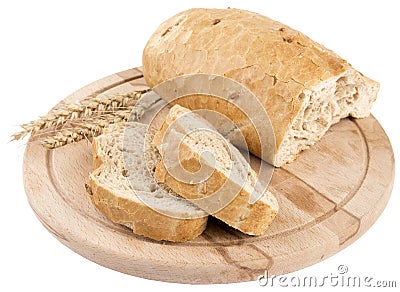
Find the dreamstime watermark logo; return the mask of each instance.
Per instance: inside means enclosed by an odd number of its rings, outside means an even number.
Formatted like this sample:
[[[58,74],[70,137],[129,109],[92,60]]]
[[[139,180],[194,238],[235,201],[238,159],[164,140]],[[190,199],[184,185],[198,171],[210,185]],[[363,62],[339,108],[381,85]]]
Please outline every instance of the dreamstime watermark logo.
[[[274,275],[269,276],[268,271],[258,277],[258,284],[263,287],[298,287],[302,288],[319,287],[341,287],[339,288],[348,287],[379,287],[396,288],[399,283],[395,280],[378,280],[371,276],[362,276],[351,273],[347,265],[339,265],[336,272],[321,276],[290,276],[282,275],[278,276]]]
[[[251,180],[250,164],[243,161],[250,162],[250,152],[255,152],[266,161],[273,161],[275,153],[275,135],[269,117],[263,106],[252,92],[240,83],[220,75],[198,74],[191,74],[177,77],[166,81],[152,88],[153,101],[149,100],[149,104],[162,98],[161,102],[143,115],[144,120],[149,124],[147,136],[143,143],[143,154],[149,151],[152,138],[151,129],[159,129],[163,122],[172,104],[178,104],[192,111],[177,110],[164,125],[165,129],[158,147],[162,157],[161,163],[167,174],[180,183],[186,184],[192,191],[190,200],[209,214],[214,214],[228,205],[241,191]],[[124,166],[128,173],[138,173],[137,159],[132,159],[134,149],[139,143],[135,128],[128,125],[136,120],[136,114],[132,114],[128,120],[124,135],[123,146]],[[248,204],[253,204],[265,193],[274,170],[273,166],[261,160],[255,171],[257,175],[257,180],[253,181]],[[151,193],[152,189],[135,192],[139,199],[154,210],[171,217],[171,213],[158,206]],[[220,157],[214,157],[216,152],[221,153],[218,149],[222,149],[225,156],[223,162],[225,180],[220,174],[216,174],[215,167]],[[150,156],[144,154],[143,157],[149,173],[162,166],[152,163]],[[131,185],[135,185],[138,177],[133,175],[129,177]],[[181,219],[193,218],[193,214],[176,215]],[[198,156],[181,150],[190,147]],[[182,159],[182,155],[191,155],[197,159]],[[197,141],[201,146],[197,148],[189,143]],[[174,196],[166,192],[161,196]],[[202,120],[196,119],[196,115],[202,116]],[[198,216],[206,216],[200,212]],[[158,184],[155,180],[151,184]],[[215,153],[212,149],[217,149]]]

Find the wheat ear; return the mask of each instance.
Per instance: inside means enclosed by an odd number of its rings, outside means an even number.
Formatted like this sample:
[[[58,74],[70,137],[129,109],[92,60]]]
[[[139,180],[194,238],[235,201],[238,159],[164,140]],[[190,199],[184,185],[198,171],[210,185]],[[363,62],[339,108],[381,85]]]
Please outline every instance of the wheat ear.
[[[161,100],[161,97],[148,103],[140,102],[140,101],[131,109],[121,110],[110,113],[103,114],[98,116],[87,117],[73,123],[78,125],[69,128],[65,128],[57,132],[52,136],[41,140],[42,145],[48,149],[52,149],[93,137],[95,137],[102,134],[103,130],[113,123],[124,122],[128,121],[128,119],[132,121],[138,120],[142,117],[146,110],[150,108]]]
[[[34,121],[21,125],[23,130],[12,135],[12,140],[18,140],[23,138],[30,134],[33,135],[39,132],[39,131],[55,127],[59,128],[67,122],[72,120],[76,120],[101,115],[104,113],[123,110],[132,108],[140,97],[149,90],[142,91],[135,91],[127,94],[107,95],[101,94],[94,97],[89,97],[81,101],[63,104],[59,107],[52,110],[46,115]]]

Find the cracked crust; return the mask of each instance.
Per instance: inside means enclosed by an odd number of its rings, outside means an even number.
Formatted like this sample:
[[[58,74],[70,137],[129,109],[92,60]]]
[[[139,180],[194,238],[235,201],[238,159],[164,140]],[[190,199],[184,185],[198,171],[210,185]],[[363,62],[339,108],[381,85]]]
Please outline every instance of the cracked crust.
[[[275,148],[262,153],[260,144],[251,129],[241,127],[251,152],[277,167],[295,159],[296,155],[319,140],[332,124],[349,115],[359,118],[368,116],[372,102],[376,99],[379,88],[379,84],[356,71],[344,60],[330,50],[315,42],[303,34],[285,25],[261,15],[238,9],[191,9],[180,13],[161,24],[149,40],[143,52],[143,72],[146,82],[152,87],[168,79],[185,74],[200,73],[217,74],[231,78],[243,84],[254,93],[268,114],[275,134]],[[196,96],[177,101],[183,106],[193,109],[201,107],[217,107],[212,105],[215,101],[211,100],[207,103],[189,101]],[[317,114],[305,116],[306,109],[311,109]],[[345,78],[346,83],[340,83],[341,78]]]

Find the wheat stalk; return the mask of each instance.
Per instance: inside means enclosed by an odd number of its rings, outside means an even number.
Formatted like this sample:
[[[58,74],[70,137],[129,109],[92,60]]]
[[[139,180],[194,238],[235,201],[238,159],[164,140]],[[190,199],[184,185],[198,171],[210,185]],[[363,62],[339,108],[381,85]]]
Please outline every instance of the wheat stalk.
[[[140,101],[131,109],[120,110],[103,114],[102,115],[86,117],[72,123],[70,128],[64,128],[56,133],[52,136],[41,140],[42,145],[48,149],[52,149],[93,137],[95,137],[103,133],[103,130],[113,123],[124,122],[131,120],[138,120],[143,116],[144,112],[162,99],[160,98],[148,103],[140,102]]]
[[[73,120],[78,120],[95,116],[98,116],[104,113],[112,112],[127,109],[131,109],[139,98],[148,90],[143,91],[136,91],[126,94],[120,94],[111,96],[102,94],[94,97],[90,97],[78,102],[68,103],[63,104],[59,107],[52,110],[46,115],[34,121],[21,125],[23,130],[12,135],[12,140],[19,140],[30,134],[33,135],[43,130],[55,127],[59,128],[67,122]]]
[[[40,140],[42,145],[48,149],[52,149],[63,146],[68,144],[100,135],[110,124],[125,121],[129,118],[130,114],[130,110],[125,110],[121,111],[116,111],[118,112],[104,114],[100,116],[96,116],[79,120],[79,121],[72,123],[70,127],[67,127],[55,132],[55,134],[49,137]]]

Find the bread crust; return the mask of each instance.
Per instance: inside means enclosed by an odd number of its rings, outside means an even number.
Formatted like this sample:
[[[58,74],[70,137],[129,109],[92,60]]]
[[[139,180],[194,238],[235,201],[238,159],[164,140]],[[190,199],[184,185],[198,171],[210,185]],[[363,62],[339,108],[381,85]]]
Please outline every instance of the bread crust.
[[[169,217],[158,212],[145,205],[139,201],[129,200],[116,194],[111,190],[107,188],[96,180],[94,173],[89,176],[89,184],[91,191],[90,199],[97,209],[107,216],[112,222],[124,225],[130,228],[136,234],[145,236],[158,241],[164,240],[174,242],[183,242],[194,239],[198,236],[205,230],[207,222],[207,217],[192,219],[180,219]]]
[[[241,128],[252,153],[270,163],[279,166],[294,159],[295,153],[285,156],[283,147],[291,144],[283,143],[287,137],[290,129],[305,106],[306,101],[302,94],[313,89],[323,82],[331,79],[334,81],[347,74],[352,75],[356,86],[368,88],[359,90],[358,98],[367,100],[363,103],[363,108],[347,112],[345,116],[364,117],[368,115],[371,104],[376,98],[379,87],[378,83],[364,76],[352,68],[350,64],[331,51],[299,32],[283,24],[256,13],[237,9],[196,9],[181,12],[161,24],[150,38],[143,52],[143,71],[144,77],[149,86],[153,87],[167,80],[181,75],[199,73],[216,74],[231,78],[247,87],[258,99],[268,114],[275,134],[275,149],[268,149],[262,153],[260,144],[256,142],[254,131],[245,128]],[[211,99],[208,104],[192,102],[183,99],[177,103],[192,109],[208,107],[215,108]],[[299,148],[298,152],[310,146],[306,145]],[[224,114],[224,106],[219,110]],[[239,113],[237,119],[241,122]],[[316,142],[310,140],[310,145]]]
[[[191,184],[180,181],[173,177],[167,169],[163,160],[161,160],[156,167],[155,175],[159,182],[164,183],[180,195],[196,204],[211,215],[221,220],[231,226],[245,233],[252,235],[259,235],[264,234],[278,212],[278,203],[271,193],[267,190],[262,194],[260,194],[260,199],[251,204],[251,193],[243,185],[239,185],[219,169],[215,168],[210,177],[204,182],[200,184]],[[174,105],[171,109],[160,129],[154,136],[153,142],[156,147],[161,149],[161,144],[168,141],[164,141],[164,137],[169,127],[175,122],[179,123],[178,117],[191,111],[178,105]],[[179,149],[180,164],[188,171],[192,165],[200,165],[201,156],[182,140]],[[211,214],[207,207],[215,201],[219,202],[221,198],[228,198],[231,190],[238,193],[232,199],[229,203],[220,210]],[[195,200],[206,198],[218,192],[222,187],[229,191],[226,193],[222,193],[220,197],[203,202],[200,204]],[[252,176],[256,178],[257,174],[248,165],[248,176]],[[190,118],[195,119],[201,119],[201,116],[191,115]],[[183,128],[178,125],[177,128]],[[218,139],[217,135],[214,139]],[[200,187],[201,191],[197,191]]]
[[[250,198],[250,193],[243,189],[242,189],[230,203],[225,207],[217,212],[209,215],[214,216],[232,227],[239,230],[244,233],[251,235],[260,235],[264,234],[278,213],[277,202],[272,205],[260,200],[253,204],[249,204]],[[194,197],[196,185],[182,183],[171,176],[165,167],[163,161],[160,161],[157,165],[155,175],[159,181],[166,184],[177,193],[188,200],[192,200],[206,197],[211,195],[221,187],[221,181],[225,182],[227,178],[217,170],[215,171],[210,179],[211,183],[207,182],[207,191],[202,197]],[[247,216],[241,218],[241,214],[243,214],[243,209],[247,210]],[[222,180],[218,180],[217,177],[222,177]],[[273,196],[268,191],[268,196]]]
[[[121,196],[110,188],[99,181],[96,177],[102,170],[105,163],[107,163],[107,157],[103,157],[103,153],[100,149],[98,140],[103,138],[100,136],[93,139],[92,148],[93,162],[94,170],[89,176],[89,196],[92,202],[97,209],[108,217],[112,222],[124,225],[132,229],[133,233],[147,237],[159,241],[164,240],[174,242],[182,242],[194,239],[198,236],[205,230],[207,223],[207,217],[192,218],[188,219],[174,218],[158,212],[146,205],[138,199],[131,199]]]

